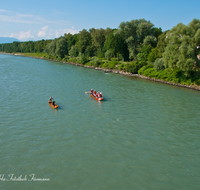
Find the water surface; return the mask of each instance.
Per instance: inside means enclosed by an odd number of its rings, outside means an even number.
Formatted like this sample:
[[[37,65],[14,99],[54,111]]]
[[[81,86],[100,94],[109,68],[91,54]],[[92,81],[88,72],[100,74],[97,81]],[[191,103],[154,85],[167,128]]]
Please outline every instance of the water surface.
[[[49,189],[65,189],[70,190],[83,189],[100,190],[104,189],[113,190],[131,189],[154,190],[180,190],[186,189],[198,190],[200,185],[200,119],[200,92],[192,90],[154,82],[134,77],[129,77],[95,70],[62,63],[32,58],[0,54],[0,95],[1,99],[0,110],[0,174],[9,179],[8,175],[13,174],[17,177],[27,175],[27,181],[0,181],[0,189]],[[99,102],[84,93],[92,88],[102,92],[106,101]],[[52,109],[47,102],[51,95],[59,106],[58,110]],[[35,174],[35,178],[47,178],[51,181],[28,181],[30,174]]]

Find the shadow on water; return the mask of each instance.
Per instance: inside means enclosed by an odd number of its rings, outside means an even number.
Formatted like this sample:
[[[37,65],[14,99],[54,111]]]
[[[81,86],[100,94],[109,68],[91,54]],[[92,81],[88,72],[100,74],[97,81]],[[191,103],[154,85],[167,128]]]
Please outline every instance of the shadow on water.
[[[111,101],[111,99],[106,97],[103,97],[103,101],[99,101],[102,102]]]
[[[60,105],[57,110],[64,110]]]
[[[58,103],[58,109],[56,110],[65,110],[64,106],[63,106]]]

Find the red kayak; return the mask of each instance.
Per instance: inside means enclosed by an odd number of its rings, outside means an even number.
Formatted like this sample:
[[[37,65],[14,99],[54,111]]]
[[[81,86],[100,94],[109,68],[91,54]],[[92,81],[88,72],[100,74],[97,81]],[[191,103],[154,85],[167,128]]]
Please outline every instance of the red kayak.
[[[90,92],[90,96],[94,98],[99,101],[102,101],[103,99],[103,97],[96,97],[92,94]]]

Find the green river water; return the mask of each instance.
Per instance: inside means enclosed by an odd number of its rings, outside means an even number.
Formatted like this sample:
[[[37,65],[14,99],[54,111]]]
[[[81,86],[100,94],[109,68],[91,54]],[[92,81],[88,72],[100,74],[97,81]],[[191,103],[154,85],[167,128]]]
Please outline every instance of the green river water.
[[[199,190],[200,184],[200,92],[193,90],[154,82],[138,78],[109,73],[58,62],[43,60],[32,58],[0,54],[0,95],[1,99],[0,108],[0,189],[31,190],[35,189],[54,190],[103,190]],[[105,99],[100,103],[86,94],[91,88],[102,91]],[[48,104],[48,100],[51,95],[59,106],[58,110],[51,108]]]

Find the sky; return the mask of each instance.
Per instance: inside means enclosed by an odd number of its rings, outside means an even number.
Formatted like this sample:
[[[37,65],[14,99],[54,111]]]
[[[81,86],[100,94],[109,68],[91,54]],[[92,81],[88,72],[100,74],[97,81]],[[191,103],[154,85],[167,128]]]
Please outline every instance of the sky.
[[[64,35],[64,33],[69,33],[74,34],[84,29],[88,30],[92,28],[118,28],[121,22],[126,22],[131,20],[144,18],[144,19],[153,23],[155,27],[161,27],[163,31],[171,29],[179,23],[188,24],[195,18],[200,20],[200,0],[192,0],[188,1],[184,0],[170,0],[166,1],[156,0],[117,0],[103,0],[99,1],[91,0],[38,0],[31,1],[19,0],[14,0],[4,1],[2,0],[0,4],[0,37],[13,37],[18,39],[21,41],[27,41],[31,40],[35,41],[43,39],[53,39]]]

